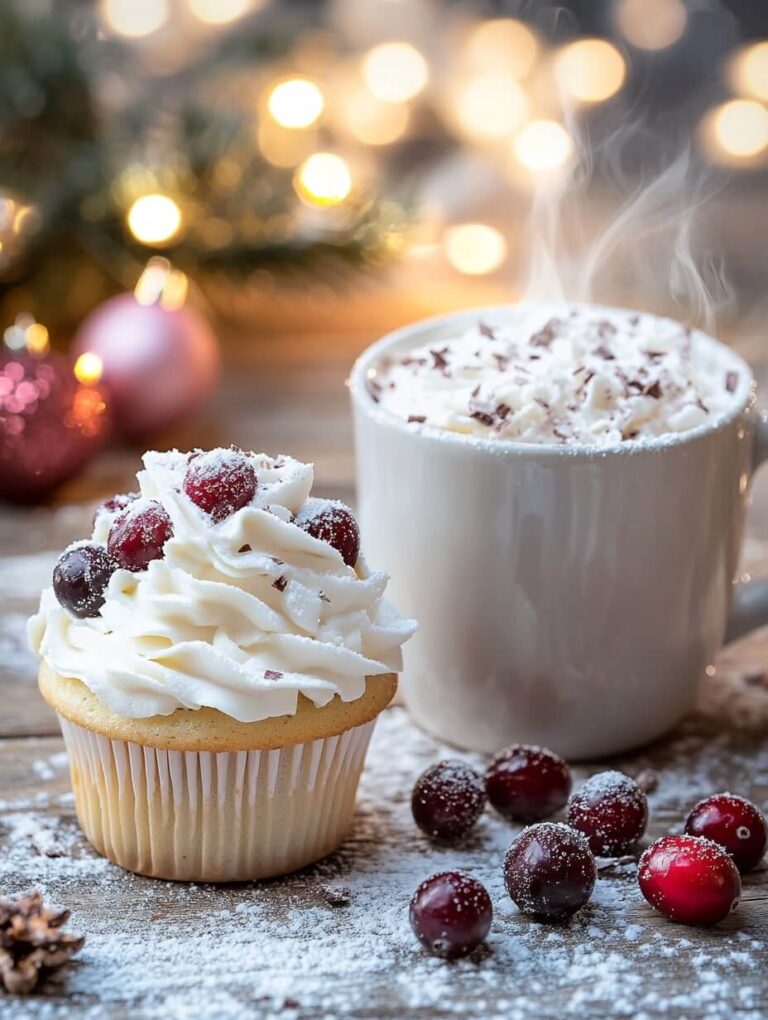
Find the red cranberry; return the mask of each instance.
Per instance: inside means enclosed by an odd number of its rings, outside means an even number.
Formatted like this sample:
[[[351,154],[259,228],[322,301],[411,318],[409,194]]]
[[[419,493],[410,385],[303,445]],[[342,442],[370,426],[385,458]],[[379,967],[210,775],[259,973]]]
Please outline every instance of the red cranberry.
[[[703,800],[696,804],[686,821],[685,832],[693,836],[703,836],[722,846],[730,855],[739,870],[745,872],[755,867],[763,857],[768,839],[768,831],[764,816],[756,806],[744,798],[727,793],[722,793]]]
[[[142,499],[132,503],[119,514],[110,528],[107,545],[109,553],[118,565],[132,571],[140,571],[146,568],[151,561],[162,557],[165,543],[173,536],[173,528],[167,512],[158,502]]]
[[[103,546],[85,543],[73,546],[63,552],[54,569],[52,581],[55,594],[60,604],[75,616],[82,618],[97,616],[105,600],[104,593],[116,566]]]
[[[567,814],[568,824],[583,833],[587,838],[592,852],[598,855],[612,856],[624,853],[632,848],[645,831],[648,817],[647,798],[633,778],[616,771],[606,771],[592,776],[571,797],[568,803]]]
[[[582,834],[562,823],[542,822],[525,829],[507,852],[503,865],[505,884],[509,895],[522,912],[542,921],[555,922],[565,921],[590,899],[596,880],[596,864],[586,839]]]
[[[482,777],[473,769],[460,760],[444,760],[427,769],[418,779],[412,792],[412,810],[414,819],[421,830],[429,836],[446,841],[452,841],[466,834],[476,823],[484,808],[486,797]]]
[[[327,543],[339,552],[346,566],[354,567],[358,560],[360,549],[360,535],[358,525],[350,510],[342,502],[311,498],[302,507],[293,522],[315,538]]]
[[[565,761],[547,749],[525,745],[512,745],[499,752],[493,759],[486,772],[485,779],[488,798],[493,807],[505,818],[511,821],[531,822],[546,818],[566,805],[571,788],[571,776],[569,768]]]
[[[139,493],[132,492],[114,495],[103,502],[95,509],[93,520],[95,521],[100,512],[105,512],[112,515],[123,509],[135,500],[139,498]]]
[[[741,893],[741,881],[739,873],[732,860],[722,847],[708,839],[687,835],[668,835],[657,840],[645,851],[639,862],[638,881],[643,896],[653,907],[671,920],[690,925],[711,926],[724,919],[738,904]]]
[[[490,929],[492,918],[492,902],[484,886],[471,876],[459,871],[446,871],[432,876],[420,885],[413,896],[410,906],[410,921],[412,929],[421,943],[431,953],[449,960],[468,955],[484,941]]]
[[[190,460],[184,477],[183,490],[190,500],[210,516],[214,522],[218,523],[250,503],[256,493],[257,481],[254,469],[244,454],[240,450],[219,448],[196,456]]]

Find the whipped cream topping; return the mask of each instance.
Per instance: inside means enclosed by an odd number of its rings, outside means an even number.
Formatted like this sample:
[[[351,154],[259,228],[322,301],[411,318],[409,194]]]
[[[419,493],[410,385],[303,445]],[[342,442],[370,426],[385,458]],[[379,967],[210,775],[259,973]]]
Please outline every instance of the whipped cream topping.
[[[517,317],[490,314],[459,335],[447,334],[435,342],[407,349],[383,360],[368,376],[370,397],[417,429],[426,426],[476,436],[527,443],[608,445],[684,432],[712,422],[746,401],[752,380],[738,358],[703,334],[668,319],[618,310],[576,306],[534,306],[517,308]]]
[[[343,701],[353,701],[364,694],[366,678],[401,670],[401,646],[415,630],[415,623],[400,618],[382,598],[388,579],[385,573],[369,571],[362,556],[353,570],[332,546],[313,537],[292,522],[309,498],[313,480],[313,467],[287,457],[248,456],[259,480],[253,502],[216,524],[181,491],[188,459],[186,453],[147,453],[138,476],[141,498],[160,502],[170,517],[174,536],[165,544],[163,556],[138,573],[118,568],[110,579],[100,614],[79,620],[59,604],[52,588],[43,591],[39,611],[28,623],[30,645],[56,673],[81,680],[117,714],[138,718],[169,714],[178,708],[212,707],[244,723],[296,712],[300,692],[320,708],[338,694]],[[103,509],[97,513],[92,538],[105,544],[114,515]]]

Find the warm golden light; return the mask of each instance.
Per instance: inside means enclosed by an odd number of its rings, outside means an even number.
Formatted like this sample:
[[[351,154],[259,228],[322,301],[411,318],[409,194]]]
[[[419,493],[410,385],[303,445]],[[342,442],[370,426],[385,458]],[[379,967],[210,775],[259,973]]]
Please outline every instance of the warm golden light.
[[[593,38],[577,40],[564,46],[555,57],[554,71],[558,86],[572,99],[586,103],[601,102],[613,96],[623,85],[626,73],[625,61],[620,52],[606,40]]]
[[[44,355],[48,350],[50,345],[48,329],[42,324],[37,322],[33,322],[26,328],[25,341],[26,350],[35,355]]]
[[[330,153],[314,153],[300,165],[294,177],[294,186],[300,198],[308,204],[316,206],[332,206],[343,202],[349,195],[352,185],[351,173],[347,164],[340,156]]]
[[[178,232],[182,223],[181,211],[175,201],[167,196],[159,194],[149,194],[136,199],[129,210],[127,218],[128,227],[136,239],[145,244],[159,244],[168,243]]]
[[[533,32],[523,23],[514,19],[491,19],[480,23],[471,32],[466,43],[465,54],[468,59],[477,69],[502,71],[519,79],[525,77],[533,67],[539,50],[539,44]]]
[[[617,27],[629,43],[638,48],[651,51],[661,50],[672,45],[682,37],[687,23],[687,11],[681,0],[619,0],[614,15]]]
[[[258,127],[257,136],[257,142],[259,149],[266,160],[274,166],[285,168],[295,167],[310,154],[317,144],[314,130],[300,131],[281,127],[270,118],[264,118]]]
[[[768,41],[763,41],[743,47],[734,57],[730,67],[730,78],[735,91],[745,95],[768,101]]]
[[[169,16],[167,0],[102,0],[102,14],[108,25],[119,34],[136,38],[148,35],[160,29]]]
[[[252,5],[251,0],[188,0],[190,11],[201,21],[207,24],[219,25],[228,23],[241,17],[248,12]]]
[[[446,230],[443,239],[445,255],[452,266],[460,272],[470,275],[484,275],[492,272],[502,264],[507,254],[507,247],[505,239],[499,231],[487,225],[478,223],[469,223],[451,227]]]
[[[736,99],[724,103],[717,107],[706,117],[703,125],[706,141],[711,153],[716,159],[726,162],[736,162],[748,160],[764,152],[768,147],[768,110],[757,101],[745,99]]]
[[[455,113],[463,134],[469,138],[484,139],[500,138],[510,134],[523,120],[527,109],[527,99],[518,82],[509,74],[492,71],[472,78],[457,95]]]
[[[270,115],[282,127],[290,129],[304,129],[315,123],[322,114],[324,107],[324,97],[319,87],[313,82],[304,78],[291,78],[280,82],[274,86],[269,95],[267,104]]]
[[[379,45],[370,50],[364,58],[362,68],[364,80],[370,92],[380,100],[391,102],[403,102],[413,98],[425,88],[429,78],[428,66],[422,54],[410,44],[405,42],[388,42]]]
[[[351,92],[346,100],[343,111],[343,118],[345,126],[356,139],[368,145],[384,145],[392,143],[403,136],[407,129],[410,119],[409,107],[404,103],[385,102],[378,99],[365,90]]]
[[[96,354],[92,352],[85,352],[76,359],[73,371],[75,376],[80,383],[84,385],[93,385],[101,379],[103,372],[103,363],[101,358]]]
[[[573,150],[573,143],[569,134],[561,124],[552,120],[538,120],[526,124],[517,135],[514,142],[514,152],[519,162],[530,170],[543,172],[555,170],[564,166],[571,157]]]

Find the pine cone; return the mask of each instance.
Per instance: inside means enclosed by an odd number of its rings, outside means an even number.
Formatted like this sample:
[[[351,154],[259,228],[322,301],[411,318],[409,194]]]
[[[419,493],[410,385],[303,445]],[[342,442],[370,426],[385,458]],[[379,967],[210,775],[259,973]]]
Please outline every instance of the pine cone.
[[[44,905],[41,892],[36,891],[30,894],[13,899],[0,899],[0,977],[8,993],[27,994],[37,985],[41,970],[56,968],[66,963],[84,944],[85,938],[60,931],[71,913],[67,910],[56,911]]]

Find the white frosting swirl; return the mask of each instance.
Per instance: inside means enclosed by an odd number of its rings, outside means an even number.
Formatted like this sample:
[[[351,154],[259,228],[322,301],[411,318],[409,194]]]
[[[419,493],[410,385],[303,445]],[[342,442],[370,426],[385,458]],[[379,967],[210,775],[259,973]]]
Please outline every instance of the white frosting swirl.
[[[178,708],[212,707],[240,721],[249,722],[296,712],[299,692],[320,708],[338,694],[343,701],[354,701],[365,692],[365,678],[401,670],[401,645],[416,630],[414,622],[401,619],[382,598],[388,578],[383,572],[369,572],[362,555],[354,569],[345,565],[339,552],[290,522],[309,497],[313,479],[313,467],[291,459],[249,455],[259,482],[253,502],[216,525],[180,491],[188,456],[177,451],[144,455],[145,470],[138,474],[141,496],[161,502],[172,520],[173,536],[165,545],[164,555],[138,574],[119,568],[111,578],[100,615],[78,620],[60,605],[51,587],[43,591],[39,612],[29,621],[29,644],[55,672],[81,680],[111,709],[123,716],[139,718],[169,714]],[[104,510],[97,515],[92,539],[105,543],[112,517]]]

